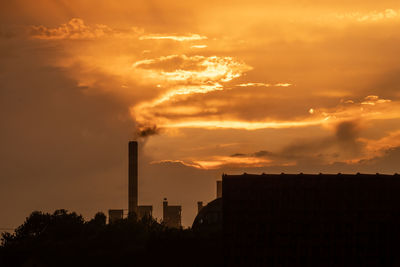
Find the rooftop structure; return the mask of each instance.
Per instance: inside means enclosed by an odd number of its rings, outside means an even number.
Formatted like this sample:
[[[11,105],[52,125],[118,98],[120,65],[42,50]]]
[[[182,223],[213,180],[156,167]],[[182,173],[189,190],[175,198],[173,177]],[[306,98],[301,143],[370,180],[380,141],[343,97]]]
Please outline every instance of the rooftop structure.
[[[123,213],[124,213],[122,209],[111,209],[107,212],[109,212],[109,217],[108,217],[110,225],[112,223],[118,222],[116,221],[123,219]]]
[[[176,228],[180,228],[181,226],[181,213],[182,209],[181,206],[169,206],[168,203],[167,199],[165,198],[163,202],[163,221],[167,227]]]
[[[222,205],[223,215],[223,247],[227,266],[249,266],[249,262],[260,266],[393,266],[400,263],[397,249],[400,244],[400,175],[369,175],[361,174],[351,175],[339,174],[335,175],[279,174],[268,174],[258,175],[244,174],[242,175],[223,175],[223,191]]]

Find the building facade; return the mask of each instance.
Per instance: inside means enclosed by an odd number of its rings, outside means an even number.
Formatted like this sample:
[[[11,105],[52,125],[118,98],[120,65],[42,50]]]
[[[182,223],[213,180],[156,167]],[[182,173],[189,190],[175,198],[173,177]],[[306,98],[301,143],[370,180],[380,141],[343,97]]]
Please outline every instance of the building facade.
[[[182,226],[181,223],[181,217],[182,207],[180,206],[172,206],[168,205],[168,203],[167,199],[164,199],[163,204],[163,222],[167,227],[174,228],[179,228]]]
[[[227,266],[399,266],[400,230],[400,175],[342,175],[307,175],[303,174],[295,175],[245,175],[224,175],[222,204],[223,214],[223,248]]]

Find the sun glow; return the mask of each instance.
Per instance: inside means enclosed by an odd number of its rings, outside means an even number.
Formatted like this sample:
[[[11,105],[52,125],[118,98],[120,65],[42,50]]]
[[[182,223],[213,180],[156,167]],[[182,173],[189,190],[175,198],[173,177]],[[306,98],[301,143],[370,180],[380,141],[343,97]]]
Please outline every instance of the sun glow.
[[[290,128],[311,126],[323,124],[329,120],[329,117],[320,120],[308,121],[289,121],[273,122],[269,121],[263,122],[232,121],[227,120],[219,121],[213,121],[209,120],[205,121],[198,120],[194,121],[176,122],[166,123],[168,124],[162,124],[161,127],[170,128],[194,128],[217,129],[234,129],[255,130],[271,128],[279,129],[284,128]]]

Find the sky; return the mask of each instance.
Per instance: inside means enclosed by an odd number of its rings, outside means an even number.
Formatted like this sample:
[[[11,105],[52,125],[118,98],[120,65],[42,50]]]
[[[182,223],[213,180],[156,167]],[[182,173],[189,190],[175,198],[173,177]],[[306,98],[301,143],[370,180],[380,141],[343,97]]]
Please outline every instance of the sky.
[[[204,0],[200,1],[56,0],[17,0],[0,2],[0,228],[15,228],[34,210],[51,211],[62,208],[78,212],[90,219],[98,211],[127,208],[127,149],[129,140],[138,140],[140,144],[139,175],[139,205],[154,205],[154,216],[161,218],[162,198],[167,197],[170,204],[183,206],[182,221],[185,226],[190,226],[196,214],[197,201],[209,202],[216,197],[216,182],[222,174],[253,173],[393,173],[400,172],[400,31],[400,4],[397,0],[329,1],[304,0],[264,1],[258,0],[240,1]]]

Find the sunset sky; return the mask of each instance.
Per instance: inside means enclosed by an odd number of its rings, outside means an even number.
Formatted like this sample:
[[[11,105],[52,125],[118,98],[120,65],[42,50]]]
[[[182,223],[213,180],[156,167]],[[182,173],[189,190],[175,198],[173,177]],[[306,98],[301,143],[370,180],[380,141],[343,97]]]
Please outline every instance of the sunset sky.
[[[140,141],[139,204],[155,206],[154,216],[161,218],[162,198],[167,197],[170,203],[183,205],[183,224],[189,227],[195,217],[197,201],[209,202],[215,198],[215,182],[224,173],[296,173],[300,172],[315,173],[391,173],[400,172],[400,5],[399,0],[330,0],[230,1],[134,0],[16,0],[0,2],[0,229],[17,227],[32,210],[52,211],[61,207],[91,217],[98,211],[106,212],[109,208],[127,208],[127,142],[136,139]]]

